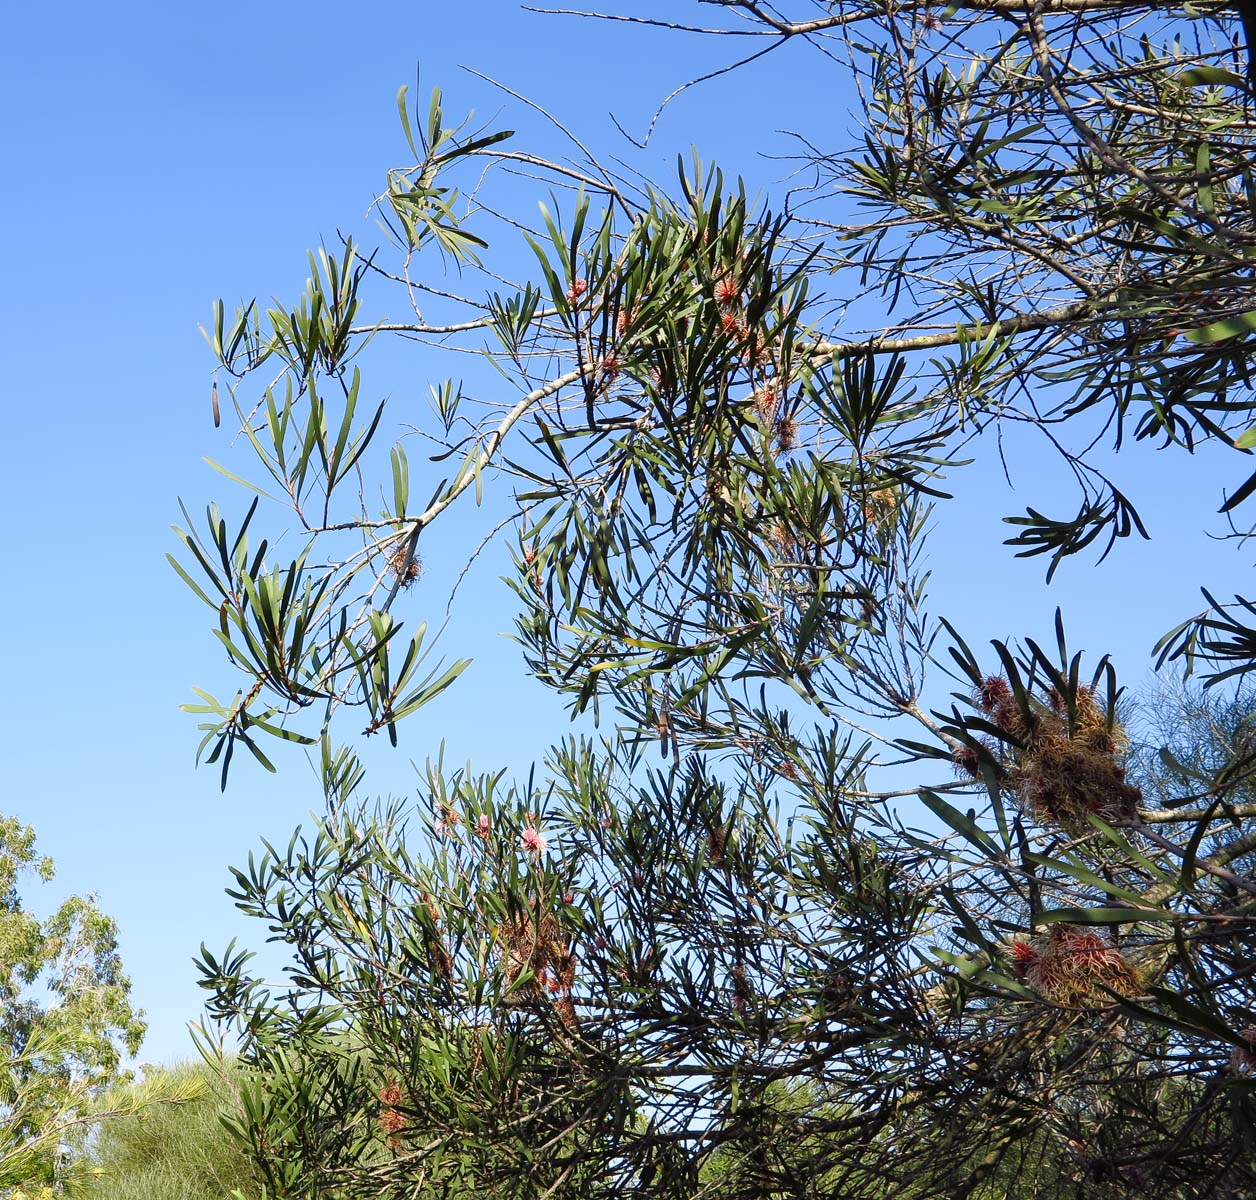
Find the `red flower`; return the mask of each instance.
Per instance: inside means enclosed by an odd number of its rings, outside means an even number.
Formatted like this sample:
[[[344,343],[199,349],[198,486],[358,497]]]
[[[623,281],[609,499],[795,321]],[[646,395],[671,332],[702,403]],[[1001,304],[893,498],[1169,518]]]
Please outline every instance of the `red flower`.
[[[991,712],[1010,702],[1012,698],[1011,688],[1006,679],[998,676],[992,676],[985,679],[980,686],[979,693],[982,706],[987,712]]]
[[[979,753],[974,747],[965,745],[957,748],[952,755],[952,759],[957,769],[977,780],[981,778],[981,759]]]
[[[384,1132],[388,1134],[394,1134],[404,1128],[406,1123],[404,1116],[397,1109],[387,1108],[380,1114],[379,1123]]]
[[[1102,973],[1107,969],[1121,964],[1123,960],[1119,950],[1100,934],[1093,930],[1073,930],[1063,941],[1062,949],[1081,969]]]
[[[1019,972],[1024,972],[1039,960],[1039,953],[1028,941],[1016,940],[1011,943],[1010,951],[1015,969]]]

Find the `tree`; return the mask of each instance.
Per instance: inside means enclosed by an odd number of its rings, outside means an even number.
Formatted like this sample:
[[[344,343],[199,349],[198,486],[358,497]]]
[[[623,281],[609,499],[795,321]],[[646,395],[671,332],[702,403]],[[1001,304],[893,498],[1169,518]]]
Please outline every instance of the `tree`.
[[[1241,771],[1204,769],[1157,807],[1127,777],[1115,671],[1102,656],[1086,673],[1063,628],[976,655],[956,627],[930,614],[920,558],[929,520],[945,520],[944,477],[991,432],[1022,422],[1065,457],[1079,484],[1076,516],[1015,516],[1015,547],[1050,563],[1143,530],[1134,503],[1106,478],[1088,450],[1104,431],[1189,448],[1211,439],[1248,451],[1251,218],[1247,86],[1225,13],[1108,3],[828,6],[798,21],[746,0],[717,4],[767,51],[796,38],[848,57],[866,96],[863,144],[845,152],[799,137],[812,189],[758,210],[715,169],[683,164],[677,190],[630,186],[593,160],[570,166],[506,147],[506,133],[446,126],[438,91],[421,121],[399,103],[414,167],[392,171],[379,207],[403,261],[395,271],[350,244],[315,259],[300,303],[216,311],[209,333],[227,403],[262,471],[246,515],[187,522],[183,576],[207,605],[242,686],[229,703],[203,692],[204,752],[226,772],[240,745],[268,765],[267,738],[320,746],[328,811],[318,826],[239,869],[233,894],[291,949],[289,978],[277,993],[236,949],[202,959],[210,1016],[240,1031],[249,1080],[243,1131],[275,1196],[702,1194],[937,1197],[1072,1188],[1094,1195],[1239,1196],[1252,1190],[1253,1050],[1251,829],[1218,842]],[[423,627],[405,629],[425,532],[472,490],[514,541],[518,639],[530,673],[615,734],[556,743],[538,780],[428,769],[417,811],[360,798],[361,767],[339,739],[346,720],[387,733],[453,683],[463,663],[429,665]],[[487,396],[441,382],[423,432],[447,475],[416,503],[405,438],[379,453],[384,404],[359,415],[365,342],[392,334],[485,346],[506,382]],[[536,280],[508,288],[480,261],[493,228],[492,167],[522,160],[561,190],[528,231]],[[1253,663],[1242,603],[1218,606],[1166,637],[1162,654],[1242,673]],[[880,769],[906,757],[932,827],[908,825]],[[416,313],[406,323],[363,316],[371,288],[394,281]],[[879,328],[851,341],[829,334],[842,312]],[[480,180],[470,205],[453,190],[459,173]],[[1256,487],[1256,475],[1232,488],[1231,514]]]
[[[184,1104],[138,1107],[130,1114],[102,1124],[85,1160],[85,1180],[76,1194],[87,1200],[224,1200],[234,1194],[254,1194],[259,1178],[251,1160],[223,1122],[237,1112],[238,1088],[230,1061],[185,1064],[172,1068],[146,1071],[143,1085],[132,1085],[140,1100],[154,1092],[186,1097]]]
[[[18,884],[29,873],[46,882],[54,876],[52,860],[36,854],[34,830],[12,817],[0,817],[0,1114],[0,1188],[53,1186],[63,1175],[70,1149],[88,1126],[110,1114],[131,1109],[110,1092],[122,1079],[120,1056],[137,1052],[144,1030],[142,1015],[129,1002],[130,985],[117,955],[116,926],[89,897],[71,896],[43,921],[25,906]]]

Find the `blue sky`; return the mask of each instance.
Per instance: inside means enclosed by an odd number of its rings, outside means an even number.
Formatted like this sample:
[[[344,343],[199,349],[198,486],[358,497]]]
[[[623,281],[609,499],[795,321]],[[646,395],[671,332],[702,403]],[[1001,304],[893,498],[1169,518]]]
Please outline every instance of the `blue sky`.
[[[669,109],[648,152],[634,155],[606,115],[640,131],[661,97],[682,81],[727,59],[731,48],[687,36],[528,14],[506,0],[347,9],[343,4],[92,5],[10,5],[0,63],[3,253],[0,317],[7,458],[0,480],[4,574],[0,618],[9,633],[0,714],[5,750],[0,806],[32,823],[60,871],[41,906],[67,891],[92,891],[119,921],[123,955],[152,1027],[142,1058],[165,1062],[191,1053],[184,1026],[200,1012],[191,959],[199,942],[262,941],[223,896],[228,864],[241,861],[262,836],[283,840],[319,801],[310,772],[291,754],[276,778],[239,768],[224,796],[213,769],[194,770],[195,722],[178,711],[194,683],[226,694],[233,688],[199,606],[165,564],[180,495],[195,509],[230,490],[201,460],[224,453],[225,434],[209,424],[210,355],[197,329],[215,297],[296,296],[306,276],[305,251],[343,230],[372,237],[364,214],[388,167],[404,160],[393,98],[421,62],[425,87],[440,82],[450,112],[466,108],[542,137],[536,117],[459,67],[467,64],[558,112],[593,147],[665,180],[690,143],[768,193],[786,168],[755,153],[781,149],[773,130],[801,125],[845,143],[853,118],[845,86],[799,46],[686,94]],[[1199,580],[1225,592],[1244,588],[1248,562],[1199,531],[1214,529],[1221,484],[1241,480],[1243,464],[1134,447],[1115,472],[1138,501],[1155,541],[1122,544],[1099,570],[1090,559],[1069,564],[1046,590],[1040,563],[1013,560],[999,519],[1057,487],[1031,445],[1012,444],[1017,490],[1010,492],[993,455],[954,482],[957,497],[931,544],[935,605],[981,643],[992,636],[1049,635],[1055,605],[1064,605],[1075,645],[1114,655],[1127,683],[1143,680],[1156,636],[1199,605]],[[564,728],[560,707],[528,681],[500,631],[508,626],[508,599],[490,555],[468,583],[448,653],[473,655],[477,665],[446,698],[410,722],[398,753],[373,756],[372,789],[405,792],[411,767],[447,741],[452,760],[520,768]],[[426,391],[428,363],[412,357],[404,373],[367,378],[368,391],[403,402]],[[471,514],[426,555],[464,552]],[[677,13],[676,1],[622,5],[635,13]]]

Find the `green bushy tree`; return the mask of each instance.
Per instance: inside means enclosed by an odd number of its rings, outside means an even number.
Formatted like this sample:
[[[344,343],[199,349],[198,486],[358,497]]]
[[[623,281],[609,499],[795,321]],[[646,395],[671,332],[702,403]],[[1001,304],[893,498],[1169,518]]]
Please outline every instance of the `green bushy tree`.
[[[280,740],[320,746],[328,809],[321,823],[237,870],[233,894],[292,954],[283,986],[261,980],[243,950],[203,956],[210,1016],[239,1032],[249,1074],[241,1127],[271,1196],[541,1195],[943,1197],[1036,1193],[1233,1198],[1251,1193],[1256,1011],[1249,969],[1256,881],[1243,868],[1256,836],[1226,811],[1246,771],[1204,762],[1151,803],[1129,773],[1113,665],[1071,651],[1063,624],[978,653],[930,610],[921,558],[930,521],[946,520],[945,477],[1014,423],[1040,434],[1078,480],[1077,513],[1012,516],[1014,548],[1050,563],[1143,531],[1135,502],[1108,480],[1092,452],[1097,434],[1249,451],[1253,141],[1245,61],[1225,11],[1082,2],[819,6],[795,18],[749,0],[721,0],[727,32],[818,47],[817,70],[844,58],[865,99],[858,144],[830,149],[827,129],[799,140],[812,191],[778,213],[695,161],[673,186],[631,187],[596,161],[549,164],[495,132],[446,125],[438,92],[420,120],[400,105],[413,165],[390,172],[379,210],[399,253],[396,271],[351,245],[316,258],[299,302],[216,311],[207,334],[219,363],[212,399],[244,433],[258,480],[246,515],[187,522],[180,572],[206,605],[241,686],[227,702],[202,693],[203,753],[226,772],[241,747],[265,763]],[[388,734],[454,682],[465,663],[431,663],[419,558],[429,527],[474,496],[513,547],[517,638],[531,676],[601,723],[600,739],[559,741],[529,779],[429,768],[416,807],[367,801],[344,728]],[[433,384],[431,414],[399,414],[425,438],[389,437],[386,405],[366,402],[366,342],[388,336],[460,342],[493,360],[497,382]],[[1240,675],[1254,665],[1244,605],[1211,606],[1165,638],[1162,655]],[[548,175],[558,196],[494,225],[493,169],[522,161]],[[520,224],[536,264],[531,281],[505,287],[489,251]],[[413,319],[372,317],[374,287],[392,283]],[[1225,506],[1235,523],[1254,484],[1238,458]],[[931,814],[927,829],[901,815],[904,792]],[[838,337],[840,317],[875,326],[867,336]],[[458,179],[476,180],[476,203],[458,201]]]
[[[36,852],[34,831],[14,817],[0,817],[0,1191],[49,1189],[61,1181],[75,1145],[89,1125],[109,1114],[126,1108],[110,1090],[123,1078],[121,1059],[137,1050],[144,1032],[143,1015],[130,1004],[130,985],[117,955],[116,926],[89,897],[71,896],[44,920],[29,909],[20,889],[26,876],[46,883],[53,875],[53,863]]]
[[[137,1106],[134,1112],[102,1124],[92,1142],[77,1195],[84,1200],[227,1200],[235,1194],[256,1195],[259,1176],[251,1158],[223,1120],[238,1116],[238,1082],[229,1062],[184,1064],[168,1069],[146,1071],[139,1098],[155,1093],[186,1098],[179,1105]]]

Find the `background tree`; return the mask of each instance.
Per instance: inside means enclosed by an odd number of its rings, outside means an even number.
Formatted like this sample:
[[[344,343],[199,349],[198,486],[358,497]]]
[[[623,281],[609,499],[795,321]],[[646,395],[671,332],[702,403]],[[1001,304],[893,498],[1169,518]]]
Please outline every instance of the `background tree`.
[[[241,1129],[274,1196],[412,1194],[416,1187],[526,1195],[693,1195],[733,1185],[752,1195],[953,1196],[1067,1186],[1089,1195],[1238,1196],[1252,1191],[1252,879],[1240,870],[1256,834],[1221,839],[1234,773],[1208,771],[1156,808],[1127,777],[1115,672],[1104,658],[1084,672],[1063,634],[976,653],[929,610],[920,558],[929,519],[945,520],[943,478],[986,432],[1026,423],[1063,456],[1080,488],[1075,517],[1017,516],[1019,551],[1063,558],[1142,529],[1135,507],[1092,461],[1097,434],[1248,447],[1249,129],[1244,68],[1219,16],[1136,5],[829,6],[807,20],[733,0],[717,5],[768,50],[795,38],[849,61],[866,94],[862,145],[842,151],[800,139],[809,180],[775,213],[695,160],[671,191],[505,147],[505,134],[446,126],[438,92],[420,121],[400,105],[414,167],[391,171],[379,208],[400,249],[395,271],[347,246],[315,259],[300,303],[217,311],[208,335],[220,363],[213,404],[238,422],[263,474],[246,517],[185,529],[186,567],[244,684],[229,703],[203,694],[204,751],[226,771],[239,745],[266,762],[265,737],[320,745],[329,812],[317,828],[238,870],[234,895],[292,951],[283,987],[258,979],[242,951],[203,958],[211,1015],[240,1031],[249,1080]],[[515,541],[518,636],[530,672],[616,734],[560,743],[526,783],[430,768],[416,814],[358,798],[359,766],[333,736],[346,719],[390,735],[461,670],[427,663],[424,632],[403,627],[425,531],[470,492]],[[407,440],[377,449],[385,406],[359,414],[365,341],[386,334],[464,341],[493,358],[505,392],[440,383],[422,431],[444,476],[413,498]],[[1246,671],[1252,659],[1235,610],[1221,608],[1169,635],[1164,652]],[[492,168],[522,161],[559,191],[535,220],[497,212]],[[498,279],[479,255],[519,222],[538,263],[533,282]],[[386,280],[403,288],[413,320],[365,319],[366,292]],[[913,829],[895,804],[916,793],[934,824]],[[840,319],[873,325],[867,336],[836,337]],[[1228,510],[1256,487],[1238,478]]]
[[[75,1142],[94,1121],[153,1099],[147,1092],[124,1104],[110,1089],[126,1076],[120,1070],[121,1055],[137,1052],[144,1030],[142,1016],[129,1002],[129,982],[118,959],[115,927],[89,897],[70,896],[45,920],[31,912],[18,889],[23,876],[33,875],[45,883],[54,876],[51,860],[36,853],[34,831],[13,817],[0,817],[0,1082],[0,1188],[51,1186],[60,1180]]]
[[[146,1070],[139,1098],[154,1093],[187,1097],[183,1104],[137,1107],[134,1112],[102,1124],[93,1140],[84,1165],[84,1178],[75,1194],[86,1200],[223,1200],[237,1194],[256,1195],[259,1178],[253,1163],[223,1121],[238,1115],[238,1086],[230,1061],[183,1064],[174,1068]]]

